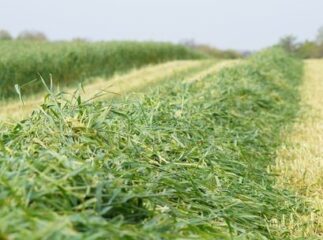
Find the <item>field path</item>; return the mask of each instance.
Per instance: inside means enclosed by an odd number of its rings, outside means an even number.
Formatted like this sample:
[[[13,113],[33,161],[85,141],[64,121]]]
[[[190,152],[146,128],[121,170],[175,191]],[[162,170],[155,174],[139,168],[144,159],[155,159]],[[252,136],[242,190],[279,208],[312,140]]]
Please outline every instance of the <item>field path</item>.
[[[315,210],[311,211],[307,216],[301,216],[302,220],[292,227],[300,231],[305,232],[306,237],[317,236],[321,236],[323,240],[323,60],[307,60],[305,63],[305,76],[304,81],[300,89],[301,93],[301,113],[293,127],[285,136],[285,143],[278,152],[277,169],[281,176],[279,183],[284,186],[290,188],[306,199]]]
[[[239,61],[221,61],[221,62],[210,60],[181,60],[179,61],[173,61],[156,65],[149,66],[136,70],[134,70],[126,74],[116,75],[110,79],[96,78],[84,86],[84,91],[82,95],[83,98],[88,99],[96,95],[96,94],[106,92],[104,97],[107,98],[123,95],[130,92],[136,91],[140,91],[150,86],[169,79],[177,77],[187,82],[191,82],[199,80],[207,76],[207,75],[215,73],[222,68],[238,62]],[[20,101],[0,102],[0,120],[13,119],[21,119],[32,112],[35,109],[43,102],[43,93],[24,99],[24,105]],[[73,92],[76,88],[64,90],[68,92]]]

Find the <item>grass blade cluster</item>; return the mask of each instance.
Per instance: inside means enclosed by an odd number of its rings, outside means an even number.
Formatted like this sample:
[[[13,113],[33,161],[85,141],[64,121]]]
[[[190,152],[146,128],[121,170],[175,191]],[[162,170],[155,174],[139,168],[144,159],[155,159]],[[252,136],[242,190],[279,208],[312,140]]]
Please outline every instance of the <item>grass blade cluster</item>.
[[[263,52],[253,57],[244,64],[225,69],[215,76],[208,76],[203,80],[190,83],[183,83],[174,79],[148,93],[115,101],[101,101],[93,102],[83,101],[77,95],[72,101],[64,100],[64,95],[50,93],[39,111],[35,111],[29,118],[14,125],[5,127],[0,133],[0,238],[71,239],[288,239],[289,231],[280,227],[279,221],[287,221],[290,214],[304,207],[291,193],[274,187],[274,178],[266,169],[275,160],[274,152],[280,143],[279,130],[293,118],[297,109],[298,95],[296,89],[302,75],[302,63],[285,55],[282,51],[276,49]]]

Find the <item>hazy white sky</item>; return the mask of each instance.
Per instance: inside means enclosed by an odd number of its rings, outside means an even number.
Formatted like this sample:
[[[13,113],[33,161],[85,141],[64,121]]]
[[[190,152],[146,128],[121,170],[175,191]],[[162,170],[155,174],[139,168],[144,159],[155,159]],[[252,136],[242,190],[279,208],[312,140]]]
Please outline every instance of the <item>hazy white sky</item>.
[[[258,49],[273,44],[282,36],[288,34],[296,34],[301,40],[314,38],[317,30],[323,23],[323,0],[27,0],[0,0],[0,28],[7,29],[14,35],[24,30],[39,30],[45,32],[50,39],[69,39],[77,37],[87,38],[93,40],[113,40],[118,39],[129,40],[157,40],[178,42],[184,39],[194,39],[198,42],[206,43],[223,48],[250,49]]]

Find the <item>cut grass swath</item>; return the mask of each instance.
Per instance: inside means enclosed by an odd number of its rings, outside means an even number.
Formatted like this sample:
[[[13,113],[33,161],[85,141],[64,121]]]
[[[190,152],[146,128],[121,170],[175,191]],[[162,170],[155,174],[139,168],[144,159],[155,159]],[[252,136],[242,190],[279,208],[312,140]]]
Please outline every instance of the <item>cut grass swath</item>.
[[[0,131],[0,231],[3,237],[15,238],[122,239],[289,239],[289,230],[278,223],[296,211],[306,210],[306,206],[291,193],[274,187],[274,177],[265,170],[275,158],[274,153],[280,142],[280,129],[292,120],[297,109],[298,96],[296,89],[302,75],[302,63],[275,49],[263,52],[250,59],[246,64],[223,70],[217,76],[210,76],[201,81],[186,83],[173,80],[147,94],[111,102],[101,101],[93,103],[64,99],[63,95],[50,95],[40,111],[36,111],[27,119]]]
[[[101,78],[87,80],[86,84],[80,83],[83,87],[81,93],[82,98],[88,100],[93,98],[97,98],[98,95],[102,95],[101,99],[104,99],[122,95],[128,92],[149,90],[154,85],[156,85],[168,79],[181,78],[185,79],[191,76],[195,79],[198,78],[199,73],[203,73],[205,68],[209,69],[213,65],[218,68],[216,61],[202,60],[182,60],[178,61],[173,61],[161,64],[141,68],[121,75],[117,75],[109,79]],[[40,105],[43,101],[44,92],[43,92],[36,95],[35,94],[29,97],[24,96],[24,104],[16,100],[0,102],[0,121],[9,119],[22,120]],[[72,94],[75,90],[75,87],[64,88],[64,92]],[[223,67],[224,62],[218,67]],[[215,70],[211,68],[210,70]],[[226,63],[230,64],[231,62]]]

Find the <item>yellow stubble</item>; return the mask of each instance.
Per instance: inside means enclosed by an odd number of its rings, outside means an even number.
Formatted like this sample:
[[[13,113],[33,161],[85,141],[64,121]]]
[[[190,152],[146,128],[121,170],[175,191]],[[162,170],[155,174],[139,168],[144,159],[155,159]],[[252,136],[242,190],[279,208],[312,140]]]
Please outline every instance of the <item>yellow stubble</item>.
[[[307,60],[305,63],[305,74],[303,83],[300,89],[301,93],[301,113],[292,128],[287,131],[284,135],[285,142],[279,150],[277,155],[276,170],[279,172],[278,185],[293,190],[307,201],[313,210],[307,214],[302,214],[297,216],[290,227],[296,236],[308,237],[314,237],[317,239],[323,238],[323,60]]]

